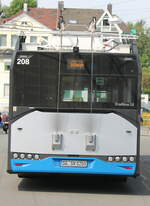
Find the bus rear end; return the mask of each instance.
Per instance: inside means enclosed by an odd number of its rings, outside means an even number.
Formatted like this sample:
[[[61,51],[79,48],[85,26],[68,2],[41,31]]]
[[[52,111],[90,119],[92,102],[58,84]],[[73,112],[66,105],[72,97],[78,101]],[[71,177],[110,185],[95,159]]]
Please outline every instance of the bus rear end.
[[[19,51],[16,55],[11,73],[11,91],[10,110],[11,124],[9,136],[8,172],[12,173],[16,173],[20,175],[61,173],[82,174],[112,175],[124,177],[131,176],[137,176],[139,173],[139,114],[140,107],[139,98],[139,73],[136,55],[122,54],[115,54],[68,52],[27,52]]]

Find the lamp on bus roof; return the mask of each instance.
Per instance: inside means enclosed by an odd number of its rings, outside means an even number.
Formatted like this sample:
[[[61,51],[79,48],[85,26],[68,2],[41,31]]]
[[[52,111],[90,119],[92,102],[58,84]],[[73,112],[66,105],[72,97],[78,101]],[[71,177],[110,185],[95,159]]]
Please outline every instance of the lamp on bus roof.
[[[75,53],[79,53],[79,47],[73,47],[73,52]]]

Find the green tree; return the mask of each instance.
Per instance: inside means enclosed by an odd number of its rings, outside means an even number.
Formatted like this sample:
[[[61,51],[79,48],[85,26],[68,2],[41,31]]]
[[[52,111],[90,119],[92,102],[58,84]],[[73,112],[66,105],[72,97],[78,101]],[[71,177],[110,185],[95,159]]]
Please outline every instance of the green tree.
[[[137,23],[128,22],[128,27],[131,29],[136,29],[137,30],[137,34],[140,35],[144,33],[145,31],[145,26],[146,22],[144,20],[140,20],[140,21],[135,22]]]
[[[3,6],[1,9],[2,12],[3,10],[3,16],[2,14],[1,18],[5,18],[9,17],[9,7],[7,6]]]
[[[9,7],[3,6],[5,7],[2,7],[3,12],[4,10],[5,16],[3,17],[9,17],[15,14],[19,11],[23,9],[24,2],[25,3],[29,4],[28,5],[28,7],[32,8],[37,7],[37,1],[35,0],[12,0]]]
[[[150,35],[148,34],[141,34],[143,35],[139,36],[138,43],[139,52],[141,59],[141,64],[143,69],[149,70],[150,73]]]
[[[128,22],[130,23],[128,23],[128,27],[131,29],[136,29],[137,31],[138,38],[137,42],[140,56],[142,68],[143,70],[148,72],[149,71],[150,73],[150,29],[149,29],[145,27],[146,23],[146,22],[142,20],[135,23]]]
[[[138,38],[137,43],[139,51],[141,63],[142,69],[142,84],[143,92],[145,93],[149,93],[150,95],[150,28],[146,28],[146,22],[142,20],[135,23],[130,22],[128,23],[128,27],[131,29],[136,29],[137,31]]]
[[[143,72],[142,79],[142,84],[143,88],[145,88],[150,89],[150,72]]]

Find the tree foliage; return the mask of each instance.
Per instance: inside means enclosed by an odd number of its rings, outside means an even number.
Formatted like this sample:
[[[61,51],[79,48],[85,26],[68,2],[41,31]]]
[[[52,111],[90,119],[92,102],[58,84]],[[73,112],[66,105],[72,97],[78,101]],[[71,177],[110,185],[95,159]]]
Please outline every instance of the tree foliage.
[[[150,90],[150,72],[143,72],[142,79],[142,86],[143,88],[147,88],[148,89],[149,88]]]
[[[129,22],[128,25],[130,29],[135,29],[137,30],[138,40],[137,39],[138,46],[141,62],[142,67],[145,71],[150,72],[150,29],[146,28],[145,27],[146,22],[142,20],[140,21],[139,21],[135,23],[133,23]]]
[[[128,27],[131,29],[136,29],[137,30],[137,34],[140,35],[143,33],[144,33],[145,29],[144,27],[145,27],[146,22],[144,20],[140,20],[140,21],[135,22],[137,23],[128,22]]]
[[[9,13],[9,7],[7,6],[3,6],[1,10],[3,11],[3,16],[2,14],[1,18],[8,18],[10,16]]]
[[[12,0],[9,7],[7,6],[2,7],[2,11],[3,10],[5,14],[4,17],[9,17],[15,14],[19,11],[23,9],[24,2],[25,3],[29,4],[28,5],[28,7],[32,8],[37,7],[37,1],[35,0]]]
[[[138,40],[137,39],[138,46],[140,57],[143,74],[142,77],[142,86],[145,92],[149,90],[150,90],[150,28],[146,28],[146,22],[142,20],[135,23],[133,23],[129,22],[128,25],[130,29],[135,29],[137,30]]]

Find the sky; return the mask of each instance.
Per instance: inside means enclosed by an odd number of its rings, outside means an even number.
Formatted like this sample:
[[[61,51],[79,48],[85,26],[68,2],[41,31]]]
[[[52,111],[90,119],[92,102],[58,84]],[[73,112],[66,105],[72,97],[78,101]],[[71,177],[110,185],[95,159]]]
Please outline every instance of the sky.
[[[128,22],[128,21],[135,22],[142,19],[146,21],[147,22],[147,26],[150,27],[150,0],[64,0],[64,4],[66,8],[89,8],[102,9],[106,9],[108,3],[112,3],[113,7],[113,14],[115,14],[119,16],[123,21]],[[47,8],[57,8],[57,0],[38,0],[38,7]],[[3,5],[7,5],[9,4],[11,0],[1,0],[2,4]]]

